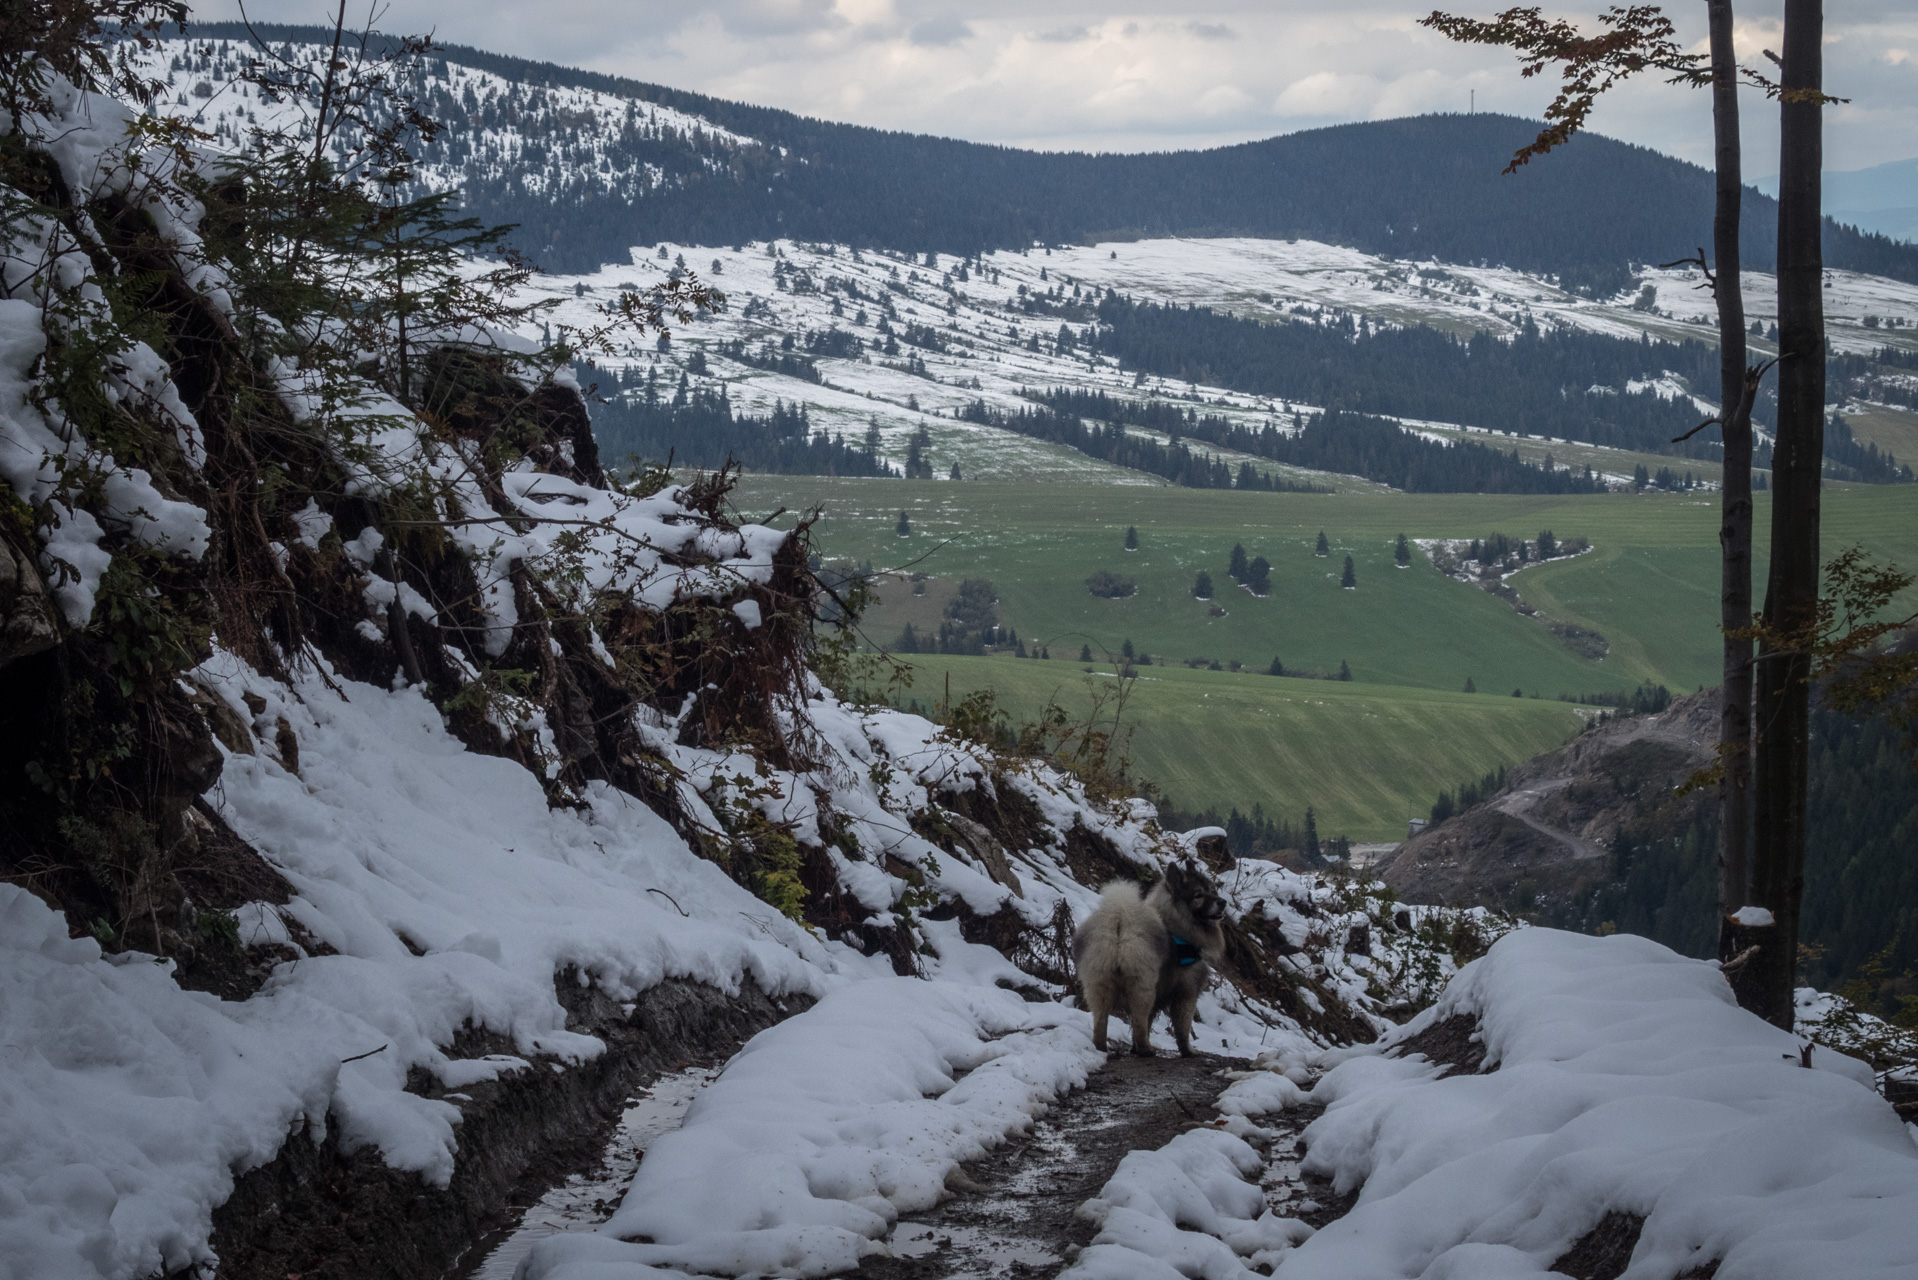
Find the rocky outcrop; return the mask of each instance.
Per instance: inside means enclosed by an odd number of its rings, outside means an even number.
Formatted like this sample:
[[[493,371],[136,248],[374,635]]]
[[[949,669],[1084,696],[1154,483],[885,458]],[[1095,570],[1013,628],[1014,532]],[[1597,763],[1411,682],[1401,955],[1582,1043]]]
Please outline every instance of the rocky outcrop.
[[[1607,721],[1588,730],[1566,746],[1512,769],[1504,787],[1485,801],[1421,832],[1378,867],[1378,874],[1405,900],[1462,906],[1481,905],[1526,913],[1579,898],[1614,874],[1610,853],[1617,831],[1650,804],[1664,801],[1691,773],[1711,760],[1719,727],[1716,689],[1681,699],[1659,714]]]

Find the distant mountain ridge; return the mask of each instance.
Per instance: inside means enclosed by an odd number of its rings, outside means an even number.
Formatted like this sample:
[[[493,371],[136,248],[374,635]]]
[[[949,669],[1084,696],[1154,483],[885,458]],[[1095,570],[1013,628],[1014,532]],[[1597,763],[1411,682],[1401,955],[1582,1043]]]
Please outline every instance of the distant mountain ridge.
[[[730,244],[768,238],[794,238],[967,255],[986,249],[1174,235],[1315,239],[1404,258],[1497,263],[1554,276],[1580,291],[1611,293],[1628,283],[1634,265],[1678,258],[1711,241],[1712,186],[1708,170],[1641,147],[1590,134],[1512,177],[1499,173],[1512,152],[1536,134],[1537,123],[1502,115],[1436,115],[1336,126],[1202,151],[1124,155],[1043,153],[824,121],[653,84],[455,45],[441,45],[439,57],[535,89],[572,88],[672,108],[762,145],[692,135],[644,138],[645,161],[661,179],[643,194],[597,189],[567,169],[564,129],[512,167],[470,165],[461,182],[474,213],[520,225],[522,245],[551,270],[589,271],[641,244]],[[1826,265],[1918,282],[1918,248],[1826,220]],[[1763,271],[1774,261],[1776,205],[1748,188],[1744,225],[1745,265]],[[477,111],[454,119],[429,158],[457,168],[464,134],[480,129]],[[331,34],[318,27],[259,24],[258,34],[272,41],[315,42]],[[206,22],[189,28],[194,39],[247,41],[242,24]]]

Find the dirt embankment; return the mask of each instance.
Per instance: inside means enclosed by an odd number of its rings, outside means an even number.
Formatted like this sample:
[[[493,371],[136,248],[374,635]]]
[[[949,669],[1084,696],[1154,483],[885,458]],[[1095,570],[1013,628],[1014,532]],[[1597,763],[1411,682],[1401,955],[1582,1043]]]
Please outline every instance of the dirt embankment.
[[[1614,875],[1610,850],[1618,829],[1650,803],[1657,803],[1712,757],[1718,730],[1717,690],[1712,689],[1678,700],[1660,714],[1606,722],[1565,746],[1512,769],[1505,787],[1480,804],[1418,834],[1376,870],[1405,900],[1462,906],[1482,905],[1523,912],[1579,897]]]
[[[432,1188],[415,1175],[388,1168],[376,1150],[342,1153],[334,1129],[324,1143],[296,1134],[273,1161],[240,1177],[230,1199],[213,1214],[220,1280],[432,1280],[447,1273],[470,1249],[573,1170],[593,1162],[628,1098],[659,1075],[693,1062],[724,1059],[756,1032],[811,1005],[805,997],[773,998],[748,980],[735,996],[699,983],[671,978],[644,992],[628,1011],[591,986],[581,987],[570,970],[555,982],[571,1028],[605,1040],[608,1052],[588,1064],[557,1072],[538,1059],[530,1069],[451,1092],[418,1072],[413,1091],[458,1102],[463,1113],[458,1164],[447,1188]],[[515,1051],[510,1042],[470,1031],[455,1042],[463,1057]]]

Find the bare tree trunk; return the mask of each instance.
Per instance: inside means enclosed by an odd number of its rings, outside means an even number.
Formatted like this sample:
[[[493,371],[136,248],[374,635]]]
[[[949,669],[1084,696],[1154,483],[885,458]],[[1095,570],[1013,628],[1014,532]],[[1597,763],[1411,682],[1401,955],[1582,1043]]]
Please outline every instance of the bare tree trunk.
[[[1742,192],[1742,164],[1731,0],[1708,0],[1715,136],[1716,204],[1714,222],[1714,252],[1720,345],[1723,464],[1721,539],[1721,627],[1724,631],[1720,755],[1724,776],[1720,789],[1721,854],[1719,864],[1720,960],[1732,960],[1733,926],[1727,918],[1749,902],[1750,884],[1752,640],[1731,634],[1751,626],[1752,509],[1750,401],[1745,392],[1747,348],[1739,246]]]
[[[1825,367],[1820,206],[1822,154],[1822,0],[1786,0],[1783,48],[1778,259],[1780,349],[1778,431],[1774,452],[1770,563],[1763,619],[1774,637],[1807,627],[1815,613],[1819,583],[1820,479],[1824,422]],[[1754,1011],[1787,1030],[1793,1026],[1793,993],[1805,847],[1809,745],[1809,654],[1771,638],[1757,662],[1753,901],[1772,914],[1771,938],[1753,958],[1758,994]]]

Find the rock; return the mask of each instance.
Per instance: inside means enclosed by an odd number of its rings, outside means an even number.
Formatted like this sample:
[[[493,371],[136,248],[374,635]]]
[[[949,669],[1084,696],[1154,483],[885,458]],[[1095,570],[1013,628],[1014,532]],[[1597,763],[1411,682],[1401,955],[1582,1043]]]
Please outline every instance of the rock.
[[[948,824],[995,881],[1010,889],[1015,896],[1024,898],[1023,888],[1002,845],[983,825],[962,815],[948,811],[942,815]]]
[[[1216,870],[1226,870],[1231,868],[1236,860],[1229,851],[1226,834],[1219,829],[1210,829],[1195,841],[1195,851],[1202,862]]]
[[[10,542],[0,541],[0,666],[52,647],[59,639],[53,611],[43,582],[30,557],[18,552]]]

